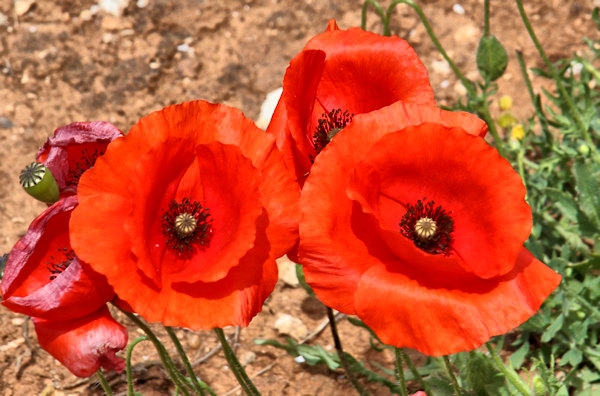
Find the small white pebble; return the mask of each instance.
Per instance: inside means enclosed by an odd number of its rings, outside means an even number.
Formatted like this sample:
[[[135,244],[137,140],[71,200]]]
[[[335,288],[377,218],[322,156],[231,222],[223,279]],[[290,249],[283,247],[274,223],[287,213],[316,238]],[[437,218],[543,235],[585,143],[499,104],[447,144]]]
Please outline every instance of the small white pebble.
[[[465,14],[465,10],[460,4],[456,3],[452,6],[453,13],[454,11],[456,14],[463,15]]]
[[[22,326],[25,321],[25,319],[21,317],[17,317],[12,319],[11,322],[14,326]]]

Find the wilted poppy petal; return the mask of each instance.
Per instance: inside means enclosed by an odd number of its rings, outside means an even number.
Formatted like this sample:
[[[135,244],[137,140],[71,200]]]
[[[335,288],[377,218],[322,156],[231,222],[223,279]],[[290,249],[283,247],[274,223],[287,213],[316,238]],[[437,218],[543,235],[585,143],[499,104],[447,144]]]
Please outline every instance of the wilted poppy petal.
[[[302,185],[316,156],[332,137],[349,123],[354,116],[384,107],[398,101],[413,103],[435,105],[433,92],[428,79],[427,71],[415,52],[407,42],[397,37],[385,37],[356,28],[340,31],[332,20],[327,30],[311,39],[300,53],[292,59],[284,77],[282,95],[267,130],[277,137],[277,142],[289,167],[295,169],[298,182]]]
[[[88,316],[72,320],[64,321],[46,320],[32,317],[40,346],[59,361],[75,375],[79,377],[88,377],[92,375],[100,368],[110,371],[123,371],[125,363],[123,359],[116,356],[116,352],[126,348],[128,336],[127,329],[114,320],[105,306]]]
[[[225,325],[246,325],[275,285],[274,260],[292,246],[297,238],[297,203],[299,192],[283,162],[272,138],[259,129],[239,111],[224,106],[198,101],[169,107],[141,119],[126,136],[110,145],[105,155],[82,177],[79,187],[80,207],[75,211],[71,224],[72,237],[78,255],[89,260],[92,267],[107,276],[122,303],[151,321],[194,328],[209,328]]]
[[[70,246],[68,225],[72,210],[77,206],[77,197],[71,196],[59,201],[47,209],[32,222],[26,234],[15,245],[10,253],[0,288],[3,298],[2,304],[13,311],[35,317],[59,320],[73,319],[91,313],[111,299],[114,293],[103,276],[84,267]]]
[[[417,269],[409,270],[401,274],[390,270],[384,265],[373,266],[364,274],[354,296],[357,314],[378,336],[383,342],[393,346],[414,348],[429,356],[439,356],[477,348],[494,336],[506,333],[524,322],[536,312],[548,294],[548,288],[554,289],[560,282],[560,276],[535,258],[524,247],[517,258],[513,271],[501,277],[490,280],[472,277],[460,283],[448,283],[442,279],[432,280]]]
[[[38,152],[36,160],[49,168],[57,182],[62,195],[76,193],[76,187],[81,175],[94,164],[97,157],[103,154],[109,142],[121,136],[122,132],[110,123],[102,121],[94,122],[75,122],[56,129],[53,137],[49,138]]]

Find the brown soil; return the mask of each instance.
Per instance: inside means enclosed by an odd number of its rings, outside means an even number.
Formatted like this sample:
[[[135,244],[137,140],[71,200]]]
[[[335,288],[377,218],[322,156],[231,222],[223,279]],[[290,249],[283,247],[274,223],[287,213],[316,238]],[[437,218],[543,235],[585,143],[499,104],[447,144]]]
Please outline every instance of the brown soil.
[[[102,11],[94,12],[95,0],[36,1],[25,11],[20,8],[27,0],[4,0],[0,5],[0,253],[8,252],[27,227],[30,221],[45,208],[22,192],[17,177],[21,168],[33,159],[38,148],[56,127],[75,121],[108,120],[126,132],[141,116],[170,104],[200,98],[236,106],[255,119],[266,94],[280,86],[287,64],[311,36],[323,31],[329,18],[336,18],[341,29],[359,25],[361,1],[339,0],[297,2],[292,0],[179,1],[167,0],[132,1],[119,18]],[[287,313],[301,320],[311,331],[326,319],[324,308],[309,299],[302,289],[280,283],[262,311],[239,337],[236,348],[250,375],[258,374],[255,383],[264,395],[346,395],[354,392],[342,372],[331,372],[323,367],[311,367],[297,363],[278,348],[254,345],[254,338],[274,338],[284,342],[284,337],[273,328],[276,318]],[[102,394],[94,379],[80,381],[38,347],[30,320],[0,307],[0,395],[57,395]],[[553,61],[584,49],[582,38],[598,35],[591,19],[592,2],[581,0],[529,0],[525,6],[539,37]],[[451,0],[422,0],[423,9],[451,57],[469,77],[477,78],[474,54],[482,30],[483,0],[463,0],[464,16],[453,11]],[[507,48],[510,58],[508,71],[499,81],[499,95],[511,95],[515,102],[514,113],[523,120],[532,113],[515,57],[515,50],[523,51],[529,66],[542,66],[512,2],[492,2],[492,31]],[[411,9],[399,6],[392,20],[392,32],[405,38],[414,46],[429,70],[439,103],[451,104],[463,93]],[[137,390],[146,395],[160,395],[172,392],[160,366],[151,363],[158,358],[150,345],[141,344],[135,351]],[[367,333],[342,320],[340,330],[345,347],[356,357],[378,371],[373,362],[392,368],[392,355],[371,350]],[[220,395],[240,393],[221,353],[199,362],[195,370]],[[197,334],[182,330],[178,331],[193,361],[200,359],[218,343],[213,333]],[[331,350],[334,346],[327,330],[310,341]],[[379,32],[381,27],[373,13],[369,14],[368,29]],[[123,375],[111,378],[116,390],[124,391]],[[387,394],[384,388],[372,386],[374,394]],[[131,325],[131,340],[139,334]],[[235,329],[227,329],[225,333],[232,335]],[[543,82],[533,79],[537,88]]]

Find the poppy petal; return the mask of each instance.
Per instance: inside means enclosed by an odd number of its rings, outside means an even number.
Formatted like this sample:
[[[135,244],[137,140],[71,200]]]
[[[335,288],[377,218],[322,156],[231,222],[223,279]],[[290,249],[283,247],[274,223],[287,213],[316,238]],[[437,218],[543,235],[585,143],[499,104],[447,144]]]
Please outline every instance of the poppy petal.
[[[125,363],[123,359],[116,356],[116,352],[126,348],[128,336],[127,329],[112,318],[108,310],[106,306],[87,316],[68,321],[45,320],[32,317],[40,346],[59,361],[75,375],[79,377],[88,377],[92,375],[101,367],[106,370],[120,372],[124,369]]]
[[[384,343],[400,347],[409,347],[431,356],[440,356],[475,349],[494,336],[506,333],[523,323],[536,312],[552,290],[560,283],[560,276],[531,255],[524,247],[517,258],[513,271],[499,278],[488,280],[473,277],[468,282],[447,286],[441,281],[430,282],[428,278],[391,272],[381,265],[371,267],[362,277],[355,296],[357,314],[378,336]]]
[[[114,293],[103,276],[85,267],[73,253],[70,245],[68,225],[71,213],[77,204],[77,198],[73,195],[59,201],[47,209],[31,223],[27,232],[15,245],[11,251],[6,266],[4,276],[0,284],[3,299],[2,304],[13,311],[31,316],[59,320],[64,320],[78,317],[91,313],[111,299]]]
[[[356,165],[347,190],[349,197],[360,202],[364,210],[373,214],[378,218],[381,228],[390,231],[396,231],[398,238],[404,238],[399,233],[399,224],[407,210],[407,204],[414,204],[419,200],[431,200],[445,209],[454,222],[452,249],[466,266],[465,270],[470,271],[483,278],[491,278],[509,272],[514,264],[514,260],[528,236],[532,227],[531,211],[525,200],[526,191],[519,176],[508,162],[483,140],[460,129],[441,127],[435,123],[422,125],[386,135],[369,150],[364,160]],[[403,147],[402,155],[397,155],[397,149]],[[402,250],[397,253],[402,258]]]
[[[90,265],[104,275],[115,289],[123,307],[129,307],[150,321],[160,321],[168,325],[202,329],[225,325],[247,325],[274,287],[277,277],[274,260],[285,253],[297,241],[298,203],[299,190],[276,148],[274,139],[259,129],[239,111],[225,106],[196,101],[166,108],[141,119],[124,138],[114,142],[93,168],[82,177],[79,187],[80,204],[71,220],[71,234],[77,254],[90,261]],[[185,197],[207,208],[210,218],[209,239],[195,240],[189,252],[183,235],[168,234],[175,229],[164,222],[173,201],[176,208]],[[182,251],[174,250],[168,238],[176,243]]]
[[[343,123],[351,120],[352,116],[372,111],[399,101],[435,105],[433,90],[429,82],[427,71],[415,52],[407,42],[397,37],[385,37],[356,28],[341,31],[332,19],[326,31],[312,38],[298,55],[292,59],[284,77],[282,95],[266,131],[277,137],[278,147],[282,150],[288,167],[294,169],[299,185],[303,185],[312,163],[319,152],[315,137],[321,123],[335,111],[348,115]]]
[[[96,158],[104,152],[109,142],[123,135],[121,131],[110,123],[101,121],[93,122],[76,122],[57,128],[53,136],[48,139],[38,152],[36,160],[48,167],[55,178],[62,194],[75,194],[77,184],[81,175],[94,164]]]

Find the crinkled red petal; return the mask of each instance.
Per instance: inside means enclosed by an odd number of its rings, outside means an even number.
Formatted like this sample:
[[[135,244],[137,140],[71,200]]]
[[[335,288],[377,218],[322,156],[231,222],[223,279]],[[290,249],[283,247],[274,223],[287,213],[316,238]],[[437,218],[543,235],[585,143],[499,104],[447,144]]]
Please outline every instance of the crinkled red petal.
[[[87,268],[76,256],[63,272],[52,274],[49,267],[66,259],[59,249],[71,250],[68,226],[71,213],[77,202],[77,197],[71,196],[59,201],[47,209],[32,222],[26,234],[15,245],[11,251],[0,287],[3,298],[2,304],[12,310],[26,315],[57,320],[65,320],[86,315],[96,310],[112,298],[114,293],[103,276]]]
[[[116,356],[116,352],[126,348],[128,336],[127,329],[114,320],[104,305],[98,310],[84,317],[67,321],[45,320],[32,317],[40,346],[59,361],[75,375],[79,377],[89,377],[101,368],[108,371],[115,371],[120,372],[124,369],[125,363],[123,359]]]

